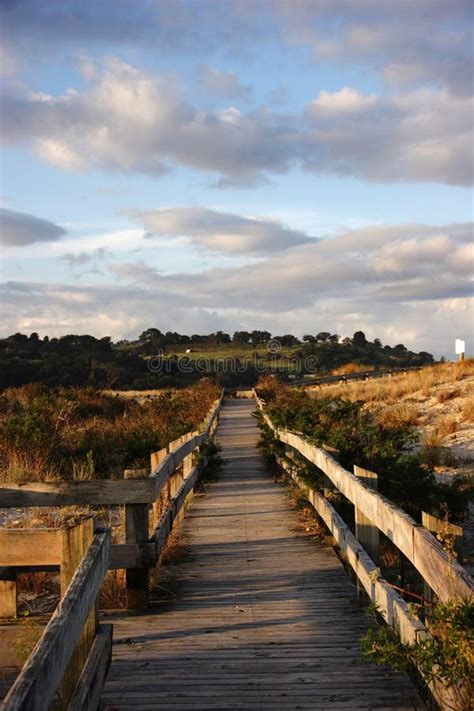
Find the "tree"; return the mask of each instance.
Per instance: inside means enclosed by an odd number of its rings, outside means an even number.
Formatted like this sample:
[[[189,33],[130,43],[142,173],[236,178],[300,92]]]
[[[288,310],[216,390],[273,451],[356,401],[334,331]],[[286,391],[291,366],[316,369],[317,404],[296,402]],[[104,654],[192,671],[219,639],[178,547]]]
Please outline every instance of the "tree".
[[[364,332],[360,331],[356,331],[353,336],[353,343],[354,347],[359,348],[363,348],[366,346],[367,342]]]
[[[329,332],[319,332],[316,336],[316,341],[319,342],[325,342],[329,340],[331,335]]]
[[[305,335],[303,335],[303,341],[309,343],[314,343],[316,339],[315,338],[313,335],[307,334]]]
[[[234,343],[241,344],[249,344],[251,339],[251,334],[247,331],[236,331],[233,335],[232,340]]]

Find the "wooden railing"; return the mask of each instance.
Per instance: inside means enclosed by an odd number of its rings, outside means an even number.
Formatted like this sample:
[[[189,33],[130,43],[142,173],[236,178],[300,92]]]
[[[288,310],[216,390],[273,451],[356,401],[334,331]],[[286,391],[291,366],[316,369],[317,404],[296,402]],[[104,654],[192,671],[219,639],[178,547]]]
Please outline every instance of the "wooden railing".
[[[93,507],[125,505],[125,543],[111,545],[109,568],[126,570],[127,604],[128,609],[142,609],[148,605],[149,589],[148,583],[149,569],[156,565],[175,522],[183,513],[204,462],[202,456],[203,445],[215,432],[224,394],[214,403],[200,431],[190,433],[170,443],[167,448],[151,455],[152,469],[151,476],[118,480],[97,480],[66,482],[4,483],[0,486],[0,507],[35,507],[84,505]],[[14,576],[6,576],[0,572],[0,612],[0,616],[14,616],[16,612],[16,589]],[[149,510],[152,505],[159,522],[150,534]],[[18,566],[38,566],[38,557],[18,562]]]
[[[371,600],[377,607],[386,622],[397,630],[402,641],[410,645],[427,637],[429,633],[424,624],[414,616],[406,602],[381,575],[378,567],[345,522],[324,495],[313,488],[302,478],[299,469],[302,463],[297,461],[299,456],[322,471],[332,485],[350,501],[358,512],[387,537],[412,564],[429,587],[441,601],[470,598],[474,591],[472,580],[465,569],[445,551],[438,540],[425,528],[392,502],[363,480],[361,469],[355,467],[355,473],[345,470],[329,452],[312,444],[300,434],[276,427],[265,411],[265,403],[254,390],[254,396],[264,422],[272,431],[276,439],[285,444],[286,457],[277,457],[277,462],[304,492],[307,498],[324,522]],[[431,684],[431,691],[443,708],[449,708],[450,691],[439,684]]]
[[[49,565],[60,565],[61,587],[61,599],[41,637],[10,690],[2,706],[3,711],[47,711],[54,699],[55,708],[79,711],[96,709],[111,657],[112,625],[99,625],[97,602],[101,584],[109,567],[110,553],[110,530],[93,530],[93,522],[90,518],[71,528],[59,529],[0,530],[0,566]]]
[[[351,381],[367,380],[385,377],[391,377],[395,375],[406,374],[410,372],[423,370],[421,366],[408,366],[406,367],[397,367],[341,374],[325,376],[313,376],[311,375],[293,380],[287,385],[292,386],[316,386],[340,383],[346,384]]]

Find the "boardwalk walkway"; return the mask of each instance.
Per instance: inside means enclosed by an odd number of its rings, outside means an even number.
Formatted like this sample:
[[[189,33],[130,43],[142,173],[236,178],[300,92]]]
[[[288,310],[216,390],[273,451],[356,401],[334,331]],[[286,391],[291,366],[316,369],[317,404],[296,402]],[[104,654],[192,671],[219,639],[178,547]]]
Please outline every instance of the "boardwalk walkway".
[[[104,709],[159,709],[173,711],[196,711],[237,709],[285,711],[292,709],[424,709],[408,678],[362,661],[358,642],[365,628],[365,612],[357,605],[352,585],[333,550],[296,532],[296,513],[289,507],[285,489],[269,477],[257,448],[258,430],[251,414],[255,406],[251,400],[232,400],[225,403],[218,431],[225,466],[218,482],[191,504],[182,527],[182,536],[189,550],[182,561],[168,568],[174,572],[146,614],[114,613],[114,656],[103,696]]]

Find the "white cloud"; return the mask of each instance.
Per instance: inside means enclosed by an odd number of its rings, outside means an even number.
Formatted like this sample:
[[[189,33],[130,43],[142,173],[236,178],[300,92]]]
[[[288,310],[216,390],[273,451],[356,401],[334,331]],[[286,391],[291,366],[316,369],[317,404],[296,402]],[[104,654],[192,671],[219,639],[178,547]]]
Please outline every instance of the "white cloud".
[[[351,87],[344,87],[336,92],[320,91],[318,98],[313,100],[308,107],[308,113],[313,116],[326,116],[333,117],[342,114],[356,114],[374,108],[377,102],[377,97],[374,95],[364,95],[357,90]]]
[[[177,207],[173,208],[131,212],[132,217],[139,220],[151,236],[176,237],[185,237],[190,239],[193,244],[211,251],[227,254],[257,255],[284,250],[299,244],[314,242],[313,238],[303,232],[291,229],[275,219],[254,218],[202,208]]]
[[[68,91],[57,97],[31,92],[16,84],[4,92],[2,137],[7,143],[33,145],[40,156],[60,168],[70,170],[96,169],[162,175],[178,164],[219,175],[218,186],[254,185],[270,174],[283,173],[298,165],[309,171],[354,176],[375,181],[432,181],[464,186],[473,182],[472,143],[472,101],[464,96],[454,96],[445,90],[421,90],[382,98],[363,94],[351,86],[332,93],[323,90],[301,113],[280,115],[265,107],[246,114],[231,105],[217,112],[203,112],[184,99],[171,77],[151,75],[115,59],[108,59],[104,69],[83,92]]]

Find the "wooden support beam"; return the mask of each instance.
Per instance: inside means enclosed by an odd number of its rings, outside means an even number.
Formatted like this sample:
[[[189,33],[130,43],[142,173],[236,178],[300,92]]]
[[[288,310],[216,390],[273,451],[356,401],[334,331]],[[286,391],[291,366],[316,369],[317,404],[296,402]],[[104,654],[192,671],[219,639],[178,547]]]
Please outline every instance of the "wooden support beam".
[[[111,660],[112,646],[112,624],[99,625],[93,644],[70,703],[68,707],[68,711],[97,711],[100,704],[100,698],[110,664]]]
[[[453,537],[454,548],[454,552],[458,561],[462,564],[463,542],[463,528],[454,524],[449,523],[442,519],[432,515],[422,510],[422,526],[432,533],[437,534],[442,532],[446,532]],[[424,595],[427,600],[433,600],[433,591],[426,581],[424,581]]]
[[[62,559],[60,573],[61,597],[64,598],[65,594],[91,543],[93,539],[93,519],[89,518],[81,522],[76,526],[62,530]],[[66,709],[79,679],[93,642],[98,624],[98,616],[96,606],[93,607],[85,623],[78,642],[74,650],[62,680],[59,693],[61,709]]]
[[[81,505],[118,505],[128,503],[151,503],[155,497],[155,485],[152,479],[147,477],[142,479],[116,480],[99,480],[68,482],[40,482],[21,484],[5,483],[0,486],[0,507],[31,507]]]
[[[0,567],[19,566],[27,566],[32,565],[39,566],[60,565],[62,561],[62,534],[60,529],[0,529]]]
[[[0,567],[0,618],[13,618],[17,616],[17,577],[16,568]]]
[[[136,568],[126,569],[127,610],[141,610],[146,609],[149,605],[149,574],[148,567],[138,567]],[[148,540],[149,513],[147,504],[127,504],[125,507],[125,536],[127,544],[145,544]]]
[[[379,565],[379,529],[371,520],[362,513],[358,507],[355,507],[355,535],[374,563]],[[378,475],[372,471],[364,469],[355,465],[354,468],[354,474],[368,487],[378,490]]]

